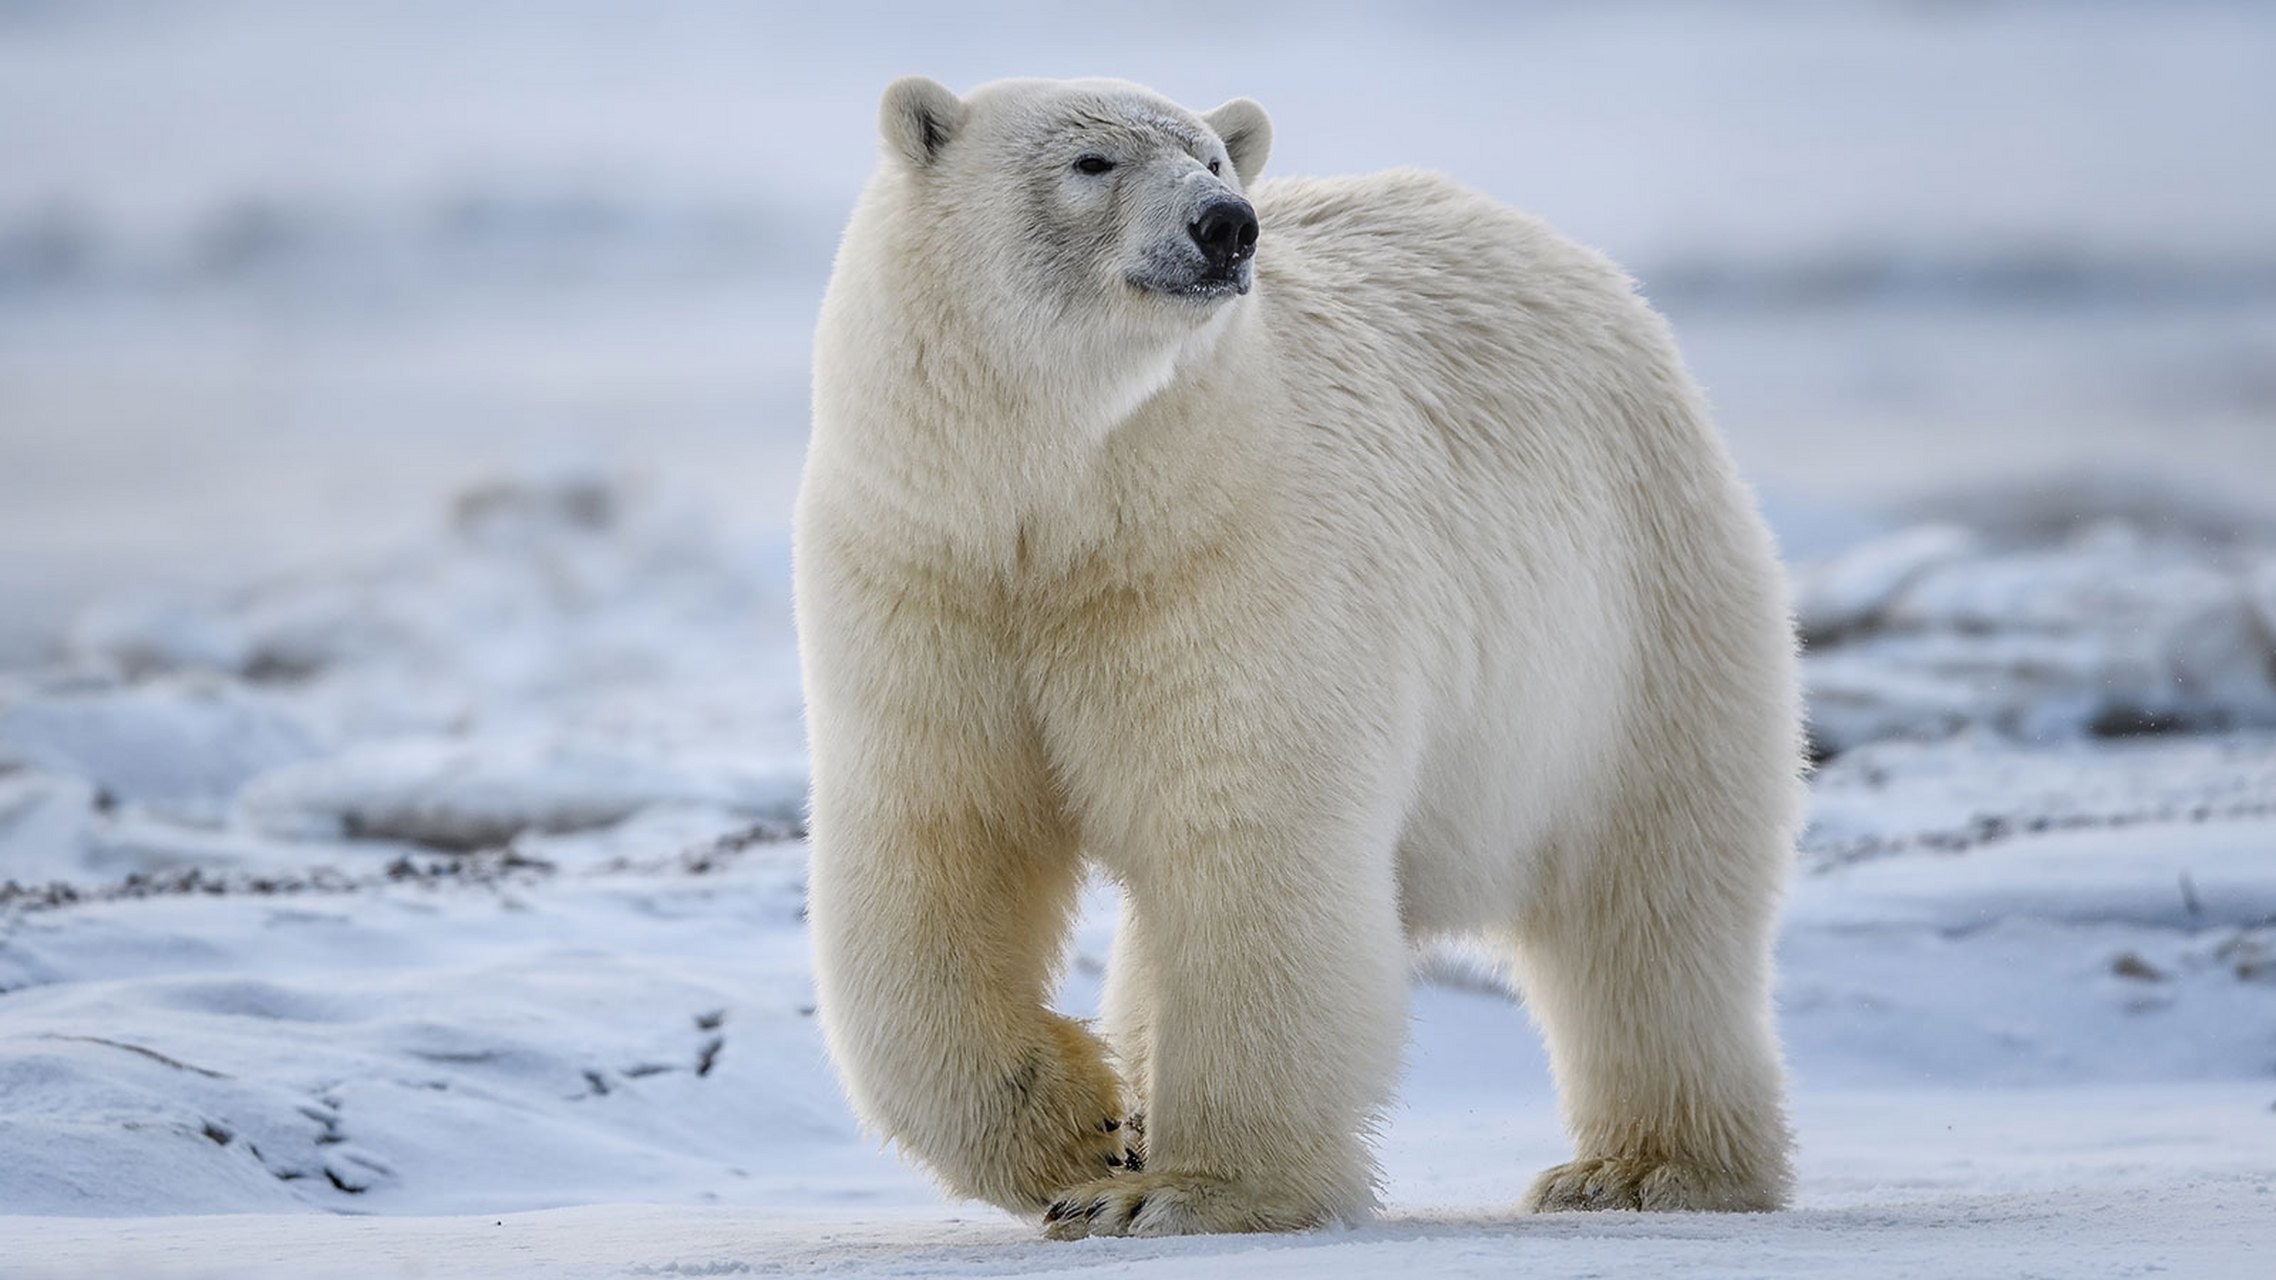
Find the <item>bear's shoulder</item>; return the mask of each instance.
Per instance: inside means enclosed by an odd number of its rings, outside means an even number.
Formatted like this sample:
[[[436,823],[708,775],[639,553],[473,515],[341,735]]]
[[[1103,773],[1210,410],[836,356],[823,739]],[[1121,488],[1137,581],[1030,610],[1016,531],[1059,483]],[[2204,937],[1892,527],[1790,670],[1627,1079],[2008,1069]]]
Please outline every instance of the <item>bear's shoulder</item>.
[[[1314,245],[1343,239],[1375,240],[1374,248],[1392,247],[1402,238],[1444,242],[1475,238],[1501,242],[1562,241],[1542,221],[1444,174],[1421,168],[1398,168],[1362,175],[1262,179],[1249,194],[1268,233]]]
[[[1370,359],[1399,361],[1459,350],[1490,364],[1527,365],[1611,331],[1657,341],[1658,323],[1626,274],[1606,257],[1557,233],[1541,220],[1444,175],[1423,169],[1404,168],[1351,177],[1270,179],[1251,190],[1263,231],[1256,268],[1277,345],[1304,361],[1333,364]]]
[[[1251,190],[1265,237],[1258,269],[1282,289],[1333,288],[1454,296],[1479,293],[1545,302],[1560,294],[1598,300],[1632,293],[1628,276],[1606,257],[1557,233],[1542,220],[1441,173],[1421,168],[1397,168],[1364,175],[1264,179]]]

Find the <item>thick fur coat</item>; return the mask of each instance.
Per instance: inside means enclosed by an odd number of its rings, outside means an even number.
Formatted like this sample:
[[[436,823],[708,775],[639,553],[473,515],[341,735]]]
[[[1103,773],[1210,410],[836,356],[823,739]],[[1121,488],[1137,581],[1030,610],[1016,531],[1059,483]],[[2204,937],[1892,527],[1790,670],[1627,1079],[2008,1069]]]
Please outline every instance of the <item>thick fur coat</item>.
[[[1658,318],[1607,260],[1449,179],[1410,169],[1357,178],[1259,181],[1271,125],[1246,99],[1200,116],[1120,81],[1002,81],[963,97],[916,77],[891,87],[881,110],[885,154],[848,227],[816,335],[813,435],[797,512],[796,594],[814,767],[811,908],[823,1029],[858,1113],[959,1193],[1044,1218],[1055,1236],[1290,1229],[1365,1216],[1375,1201],[1368,1133],[1396,1083],[1412,946],[1462,938],[1503,956],[1549,1046],[1575,1159],[1531,1181],[1534,1208],[1756,1209],[1783,1204],[1790,1180],[1769,953],[1799,807],[1797,694],[1785,592],[1770,540]],[[1125,900],[1098,1030],[1045,1007],[1086,867],[1117,881]],[[1253,205],[1254,249],[1206,238],[1202,223]]]

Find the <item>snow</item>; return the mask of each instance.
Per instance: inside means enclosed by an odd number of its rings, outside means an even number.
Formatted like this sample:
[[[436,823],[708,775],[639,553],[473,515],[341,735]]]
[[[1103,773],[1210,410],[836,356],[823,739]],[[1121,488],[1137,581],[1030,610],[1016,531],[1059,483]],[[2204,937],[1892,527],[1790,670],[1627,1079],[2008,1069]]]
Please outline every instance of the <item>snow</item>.
[[[386,1212],[494,1211],[613,1198],[695,1199],[716,1185],[744,1201],[827,1196],[833,1167],[851,1197],[876,1183],[819,1056],[798,921],[802,870],[795,846],[776,845],[725,886],[691,874],[621,876],[556,888],[525,866],[429,881],[410,875],[347,893],[161,898],[34,914],[19,923],[0,962],[11,1010],[4,1033],[11,1159],[0,1173],[0,1202],[20,1212],[116,1214],[323,1207]]]
[[[96,693],[63,687],[16,699],[0,715],[0,752],[20,764],[83,778],[112,800],[136,802],[191,818],[212,816],[213,805],[267,770],[312,755],[315,744],[294,720],[277,712],[258,694],[200,680],[179,684],[113,688]]]
[[[2276,366],[2276,184],[2265,164],[2275,23],[2256,5],[1886,5],[1156,6],[1069,23],[1027,0],[964,7],[990,34],[943,29],[940,6],[486,6],[235,1],[176,11],[0,4],[0,679],[0,1275],[1385,1274],[2268,1275],[2276,1236],[2276,443],[2267,370]],[[962,87],[1003,73],[1118,73],[1198,104],[1253,94],[1276,114],[1275,173],[1442,167],[1614,253],[1669,313],[1795,569],[1818,772],[1778,950],[1801,1174],[1795,1209],[1756,1217],[1520,1217],[1514,1195],[1565,1151],[1539,1040],[1475,956],[1418,954],[1409,1065],[1382,1144],[1386,1214],[1374,1225],[1295,1237],[1051,1244],[990,1208],[952,1203],[853,1125],[821,1052],[802,920],[804,755],[787,593],[787,513],[803,437],[807,336],[834,237],[871,157],[876,88],[919,68]],[[1102,886],[1086,895],[1059,1003],[1094,1010],[1116,903]]]
[[[2251,1224],[2272,1209],[2270,1180],[2250,1172],[2243,1144],[2221,1141],[2213,1116],[2180,1112],[2145,1116],[2155,1131],[2139,1164],[2153,1164],[2179,1150],[2201,1160],[2211,1151],[2238,1170],[2170,1185],[2127,1183],[2096,1191],[1998,1192],[1938,1197],[1925,1187],[1877,1188],[1879,1206],[1810,1208],[1767,1219],[1642,1218],[1577,1221],[1453,1213],[1400,1216],[1361,1230],[1276,1238],[1208,1237],[1158,1241],[1090,1241],[1040,1248],[1005,1224],[911,1213],[743,1210],[614,1206],[495,1216],[407,1219],[215,1217],[155,1225],[67,1219],[35,1222],[25,1240],[45,1253],[86,1257],[104,1274],[151,1276],[391,1275],[706,1276],[799,1273],[858,1275],[1183,1276],[1221,1274],[1310,1278],[1399,1274],[1450,1276],[1682,1274],[1702,1276],[1823,1275],[1938,1279],[1954,1274],[1949,1253],[1964,1246],[1974,1274],[2032,1276],[2175,1274],[2218,1278],[2258,1276],[2270,1244]],[[2064,1099],[2073,1105],[2125,1105],[2126,1097]],[[1936,1117],[1962,1123],[1978,1117],[1967,1111],[1935,1111]],[[2056,1118],[2031,1108],[2023,1118],[2042,1123]],[[2040,1149],[2034,1158],[2061,1158],[2060,1149]]]
[[[2184,631],[2220,639],[2236,672],[2272,661],[2263,636],[2213,629],[2261,549],[2110,526],[2051,541],[1947,523],[1909,526],[1802,565],[1805,593],[1838,600],[1847,620],[1810,652],[1891,707],[1821,768],[1780,946],[1782,1031],[1794,1066],[1803,1176],[1796,1210],[1767,1220],[1527,1220],[1509,1209],[1528,1174],[1562,1155],[1544,1055],[1522,1012],[1464,955],[1418,955],[1410,1064],[1384,1147],[1386,1217],[1367,1227],[1281,1241],[1100,1242],[1056,1250],[991,1209],[951,1203],[855,1129],[816,1033],[805,936],[794,669],[775,554],[743,554],[682,505],[597,477],[491,485],[452,506],[441,530],[388,553],[161,605],[111,600],[64,634],[50,662],[0,675],[0,937],[0,1231],[8,1267],[33,1274],[231,1274],[724,1274],[797,1268],[900,1274],[1092,1271],[1171,1274],[1213,1259],[1269,1273],[1366,1274],[1384,1266],[1781,1272],[1847,1259],[1862,1275],[1940,1274],[1957,1231],[1985,1269],[2094,1274],[2154,1266],[2247,1275],[2276,1123],[2276,732],[2242,729],[2104,739],[2060,707],[2076,686],[2044,679],[2003,695],[2029,714],[1937,720],[1912,703],[1913,654],[1871,640],[1966,616],[1954,635],[2056,637],[2111,665]],[[1115,919],[1112,891],[1087,894],[1060,1003],[1092,1011]],[[2188,590],[2140,589],[2123,628],[2109,622],[2133,574]]]
[[[242,794],[246,821],[257,832],[289,839],[335,839],[352,836],[396,840],[443,849],[472,850],[504,843],[524,832],[566,832],[609,826],[655,806],[713,805],[793,820],[803,800],[805,774],[788,768],[771,777],[725,767],[661,766],[623,752],[472,738],[441,742],[427,739],[385,743],[265,774]]]
[[[1794,584],[1796,624],[1804,638],[1818,644],[1858,629],[1876,620],[1892,599],[1928,571],[1968,556],[1977,549],[1977,540],[1967,528],[1949,524],[1929,523],[1908,526],[1812,566]]]
[[[2264,545],[2223,547],[2112,522],[2087,525],[2054,544],[1999,545],[1976,555],[1971,534],[1944,524],[1915,525],[1848,551],[1806,573],[1798,589],[1797,615],[1815,646],[1807,666],[1813,737],[1822,750],[1837,751],[1896,734],[1935,735],[1979,725],[2038,740],[2207,728],[2276,727],[2276,630],[2269,627],[2265,588],[2276,562]]]

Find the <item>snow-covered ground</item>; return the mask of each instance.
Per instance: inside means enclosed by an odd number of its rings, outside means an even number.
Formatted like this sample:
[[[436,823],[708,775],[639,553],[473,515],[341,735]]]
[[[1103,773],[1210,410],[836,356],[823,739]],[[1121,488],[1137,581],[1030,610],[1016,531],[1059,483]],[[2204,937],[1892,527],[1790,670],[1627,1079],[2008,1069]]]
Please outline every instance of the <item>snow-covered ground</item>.
[[[2276,1270],[2276,304],[2274,19],[2252,3],[1245,5],[854,4],[788,12],[735,2],[0,4],[0,1275],[1385,1274],[2241,1275]],[[963,86],[1004,74],[1118,73],[1198,104],[1254,94],[1276,114],[1276,173],[1439,166],[1614,252],[1667,310],[1796,566],[1818,772],[1779,958],[1802,1168],[1796,1209],[1762,1218],[1518,1217],[1514,1194],[1563,1152],[1542,1054],[1522,1012],[1461,955],[1418,956],[1410,1068],[1384,1144],[1385,1219],[1301,1238],[1050,1244],[991,1209],[950,1203],[854,1129],[820,1053],[801,917],[803,756],[787,604],[786,512],[803,438],[806,337],[833,238],[870,158],[876,88],[911,69]],[[1061,1002],[1092,1008],[1113,914],[1103,887],[1084,912]]]
[[[1797,1211],[1767,1220],[1524,1220],[1509,1208],[1525,1177],[1562,1152],[1542,1055],[1522,1012],[1461,955],[1419,956],[1413,1054],[1385,1149],[1387,1218],[1377,1227],[1301,1239],[1047,1246],[992,1210],[950,1204],[854,1130],[819,1048],[803,926],[802,761],[778,559],[736,551],[683,507],[590,478],[492,486],[458,501],[434,536],[386,555],[201,598],[112,601],[84,615],[50,663],[0,675],[0,972],[0,1210],[0,1270],[31,1274],[714,1274],[806,1268],[895,1274],[1110,1269],[1169,1275],[1230,1254],[1263,1273],[1366,1274],[1392,1264],[1479,1275],[1507,1267],[1772,1273],[1846,1259],[1862,1274],[1947,1274],[1956,1240],[1992,1272],[2250,1274],[2276,1204],[2276,622],[2263,591],[2276,551],[2247,525],[2175,535],[2106,518],[2059,538],[1989,521],[1914,524],[1801,567],[1812,685],[1873,691],[1872,714],[1839,707],[1781,943],[1783,1028],[1796,1073],[1803,1174]],[[1078,932],[1062,1003],[1092,1008],[1114,913],[1100,887]]]

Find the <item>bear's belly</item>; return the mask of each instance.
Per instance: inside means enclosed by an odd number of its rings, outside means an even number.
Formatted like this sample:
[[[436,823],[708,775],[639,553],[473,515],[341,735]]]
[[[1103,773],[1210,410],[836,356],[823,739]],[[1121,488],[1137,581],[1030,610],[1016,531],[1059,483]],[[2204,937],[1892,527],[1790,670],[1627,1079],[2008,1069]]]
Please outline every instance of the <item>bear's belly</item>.
[[[1412,938],[1503,928],[1522,914],[1533,887],[1558,855],[1585,845],[1579,834],[1610,803],[1617,752],[1607,728],[1619,722],[1617,708],[1597,700],[1588,680],[1574,680],[1483,699],[1467,722],[1450,725],[1428,747],[1417,771],[1417,786],[1396,850],[1402,921]]]

